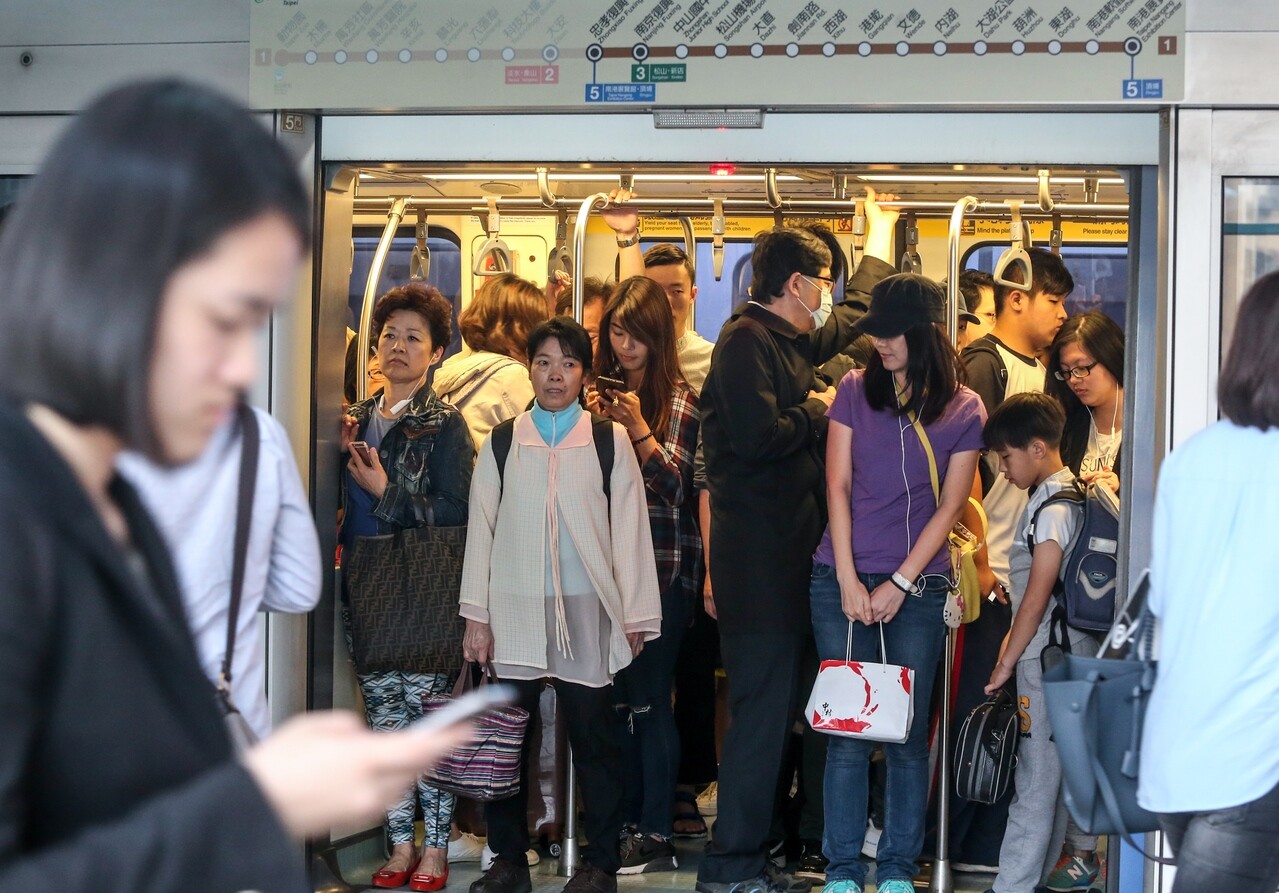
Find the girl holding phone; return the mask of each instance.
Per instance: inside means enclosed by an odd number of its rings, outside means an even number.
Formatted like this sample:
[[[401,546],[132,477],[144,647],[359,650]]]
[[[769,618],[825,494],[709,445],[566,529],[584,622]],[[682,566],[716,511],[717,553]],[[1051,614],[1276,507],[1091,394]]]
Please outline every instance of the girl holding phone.
[[[699,585],[700,539],[695,525],[692,474],[700,420],[698,398],[684,378],[678,362],[673,318],[665,291],[654,281],[638,275],[617,284],[604,309],[595,367],[604,371],[587,400],[594,410],[625,427],[643,475],[662,603],[661,636],[616,678],[617,700],[628,708],[632,733],[624,735],[629,767],[624,805],[627,820],[635,825],[634,833],[623,839],[621,874],[676,869],[677,863],[670,839],[673,833],[673,803],[680,753],[670,696],[679,649]],[[619,380],[626,385],[625,391],[613,386]]]

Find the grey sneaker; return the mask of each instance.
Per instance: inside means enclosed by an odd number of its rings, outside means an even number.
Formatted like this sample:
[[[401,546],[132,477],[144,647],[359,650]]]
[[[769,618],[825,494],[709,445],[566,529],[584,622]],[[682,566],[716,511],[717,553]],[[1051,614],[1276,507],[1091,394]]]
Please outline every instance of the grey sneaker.
[[[761,877],[766,878],[772,887],[782,893],[810,893],[813,885],[810,880],[796,877],[783,871],[770,863],[766,863]]]
[[[631,875],[652,872],[677,870],[678,864],[674,847],[670,842],[654,836],[637,833],[629,836],[623,840],[620,849],[621,865],[616,873],[620,875]]]

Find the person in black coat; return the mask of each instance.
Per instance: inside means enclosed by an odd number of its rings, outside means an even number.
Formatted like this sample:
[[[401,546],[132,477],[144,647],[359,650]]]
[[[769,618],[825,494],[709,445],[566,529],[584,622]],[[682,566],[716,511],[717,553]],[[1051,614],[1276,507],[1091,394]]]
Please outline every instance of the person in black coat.
[[[802,647],[810,629],[808,591],[813,555],[826,521],[824,463],[817,446],[835,390],[813,391],[815,367],[851,344],[871,286],[896,270],[881,258],[891,257],[891,231],[896,215],[880,211],[871,193],[866,204],[871,224],[866,257],[846,288],[846,301],[831,306],[831,252],[812,232],[781,228],[757,235],[753,256],[752,300],[735,311],[718,338],[702,398],[704,446],[711,515],[708,561],[713,602],[719,622],[723,664],[731,686],[731,723],[720,762],[718,819],[713,840],[699,868],[697,889],[703,893],[724,893],[738,881],[757,880],[772,889],[792,884],[766,863],[764,847],[773,811],[776,780],[790,728]]]
[[[208,90],[170,81],[136,84],[115,90],[93,104],[62,137],[0,235],[0,563],[0,890],[173,891],[309,891],[299,841],[339,823],[372,817],[466,732],[375,736],[352,714],[315,714],[295,719],[236,759],[187,627],[171,559],[133,489],[114,473],[115,456],[127,447],[167,465],[194,460],[253,379],[258,329],[292,287],[308,237],[310,204],[285,154],[246,112]]]

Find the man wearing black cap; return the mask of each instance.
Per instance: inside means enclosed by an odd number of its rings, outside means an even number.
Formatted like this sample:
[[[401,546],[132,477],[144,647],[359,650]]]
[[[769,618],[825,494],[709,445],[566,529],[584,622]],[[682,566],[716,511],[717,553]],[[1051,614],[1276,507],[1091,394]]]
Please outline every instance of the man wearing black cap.
[[[719,775],[718,816],[714,837],[699,867],[697,889],[701,893],[724,893],[741,883],[743,893],[794,893],[810,886],[776,870],[765,858],[764,846],[773,812],[775,786],[790,728],[802,646],[812,629],[807,598],[812,555],[825,525],[825,484],[823,458],[816,449],[835,390],[813,391],[814,368],[851,343],[861,306],[847,301],[831,306],[831,251],[810,232],[780,228],[756,236],[750,301],[737,310],[719,334],[702,397],[702,426],[711,509],[708,563],[719,622],[723,663],[731,685],[731,725],[724,743]],[[881,212],[872,194],[866,203],[869,228],[866,257],[846,288],[846,297],[863,299],[876,282],[896,271],[888,262],[896,213]]]

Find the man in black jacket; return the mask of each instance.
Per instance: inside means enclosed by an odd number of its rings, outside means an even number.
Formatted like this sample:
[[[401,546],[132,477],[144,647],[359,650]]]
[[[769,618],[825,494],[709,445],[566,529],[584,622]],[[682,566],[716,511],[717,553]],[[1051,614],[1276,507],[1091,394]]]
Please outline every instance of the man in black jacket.
[[[711,508],[708,558],[724,664],[731,686],[731,723],[720,762],[718,817],[714,837],[699,868],[697,890],[701,893],[725,893],[735,884],[747,881],[746,891],[796,893],[810,886],[777,871],[765,858],[764,845],[773,812],[775,785],[791,723],[802,646],[811,626],[808,599],[811,559],[826,522],[824,463],[815,443],[825,431],[834,388],[814,392],[814,366],[831,358],[854,339],[864,300],[875,282],[896,271],[880,258],[890,257],[894,214],[881,212],[871,196],[866,205],[871,224],[866,257],[845,291],[850,300],[831,307],[831,251],[810,232],[784,228],[758,235],[753,255],[752,300],[738,309],[720,332],[702,397],[702,425]]]

